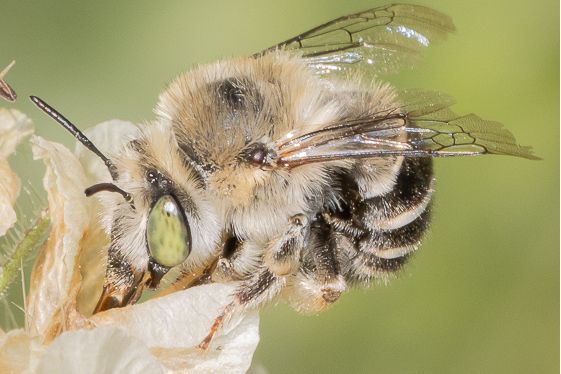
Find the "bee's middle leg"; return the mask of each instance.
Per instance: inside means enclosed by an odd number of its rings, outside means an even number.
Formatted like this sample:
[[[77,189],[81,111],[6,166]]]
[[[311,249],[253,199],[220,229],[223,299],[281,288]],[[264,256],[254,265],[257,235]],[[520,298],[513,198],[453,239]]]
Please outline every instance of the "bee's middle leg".
[[[256,307],[267,302],[279,294],[287,284],[287,276],[293,274],[298,271],[300,254],[307,243],[309,228],[308,220],[306,216],[299,214],[290,218],[286,230],[279,236],[270,241],[264,250],[263,265],[259,267],[254,274],[242,282],[233,295],[233,301],[225,307],[221,314],[216,318],[208,334],[200,344],[198,348],[207,349],[220,326],[236,311]]]

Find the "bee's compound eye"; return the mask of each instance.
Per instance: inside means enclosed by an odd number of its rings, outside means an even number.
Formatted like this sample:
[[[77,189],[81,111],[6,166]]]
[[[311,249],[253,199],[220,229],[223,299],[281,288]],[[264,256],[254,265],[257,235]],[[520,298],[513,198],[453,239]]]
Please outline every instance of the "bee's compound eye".
[[[172,267],[182,263],[187,257],[191,250],[191,237],[188,223],[180,206],[176,200],[172,195],[163,195],[153,206],[148,217],[146,234],[148,249],[150,254],[157,263],[163,266]]]

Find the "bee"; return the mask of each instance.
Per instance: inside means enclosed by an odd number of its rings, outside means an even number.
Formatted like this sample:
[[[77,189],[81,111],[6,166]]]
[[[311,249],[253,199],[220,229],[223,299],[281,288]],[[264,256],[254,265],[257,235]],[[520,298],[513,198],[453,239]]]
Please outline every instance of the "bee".
[[[433,157],[497,154],[536,159],[529,147],[518,146],[512,134],[498,123],[485,120],[473,114],[457,115],[449,109],[454,101],[442,93],[425,91],[399,91],[377,77],[412,66],[426,47],[445,38],[455,28],[449,16],[419,5],[396,4],[377,7],[333,20],[253,55],[200,66],[176,78],[159,97],[155,120],[142,128],[137,138],[127,143],[118,153],[105,156],[75,125],[35,95],[31,100],[72,133],[81,142],[105,162],[113,179],[86,188],[86,195],[100,194],[111,242],[108,251],[105,284],[94,313],[135,303],[145,288],[155,288],[170,269],[181,269],[173,288],[184,289],[205,282],[240,282],[231,302],[216,319],[201,347],[208,347],[216,330],[232,312],[257,307],[271,300],[283,299],[299,312],[316,313],[333,304],[349,287],[392,278],[417,250],[429,226],[434,192]]]

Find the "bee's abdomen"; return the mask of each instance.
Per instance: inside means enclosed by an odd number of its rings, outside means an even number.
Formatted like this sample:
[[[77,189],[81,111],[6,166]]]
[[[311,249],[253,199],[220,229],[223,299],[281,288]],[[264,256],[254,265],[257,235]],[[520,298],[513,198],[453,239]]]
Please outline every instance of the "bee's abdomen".
[[[406,158],[398,169],[393,188],[389,192],[363,199],[360,193],[356,193],[354,201],[349,201],[350,215],[347,219],[335,219],[333,223],[335,230],[348,238],[347,245],[340,248],[340,261],[347,264],[343,268],[348,282],[369,281],[373,278],[383,277],[402,268],[408,258],[418,247],[429,225],[431,200],[434,185],[431,158]],[[362,177],[358,174],[354,176],[355,180]],[[344,188],[353,188],[350,184]]]

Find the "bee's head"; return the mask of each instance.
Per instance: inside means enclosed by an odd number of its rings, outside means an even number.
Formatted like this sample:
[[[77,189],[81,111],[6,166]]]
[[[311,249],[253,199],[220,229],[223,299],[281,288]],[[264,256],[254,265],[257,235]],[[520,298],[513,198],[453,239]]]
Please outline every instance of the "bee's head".
[[[139,295],[144,284],[152,288],[156,288],[162,277],[172,268],[177,267],[188,273],[205,266],[216,250],[220,227],[212,206],[206,197],[204,180],[198,171],[189,165],[179,149],[171,128],[161,124],[146,126],[140,133],[138,138],[130,142],[111,159],[105,156],[81,131],[63,116],[39,98],[31,97],[34,103],[69,131],[86,147],[100,157],[108,169],[113,182],[101,181],[85,190],[87,197],[96,194],[104,208],[102,221],[111,237],[104,290],[96,311],[126,304]],[[100,192],[114,192],[109,194]]]
[[[174,135],[166,125],[154,124],[145,127],[138,138],[128,143],[120,153],[114,157],[114,162],[118,173],[117,184],[130,193],[134,201],[134,207],[114,194],[103,196],[102,201],[107,217],[106,222],[110,222],[111,240],[110,256],[118,257],[130,267],[136,283],[144,281],[151,288],[157,287],[161,279],[171,268],[178,267],[186,274],[206,266],[218,249],[217,243],[220,235],[220,226],[213,206],[207,197],[205,182],[199,172],[186,161],[178,147]],[[123,274],[119,271],[108,271],[107,282],[115,284],[123,283]]]

